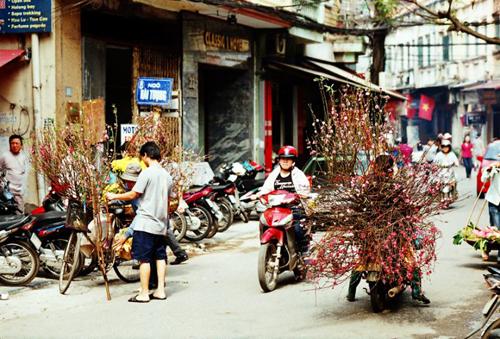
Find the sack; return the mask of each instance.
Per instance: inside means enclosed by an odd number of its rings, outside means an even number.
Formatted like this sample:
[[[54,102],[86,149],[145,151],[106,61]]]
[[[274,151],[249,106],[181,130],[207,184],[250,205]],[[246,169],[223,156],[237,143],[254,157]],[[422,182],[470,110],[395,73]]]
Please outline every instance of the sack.
[[[73,200],[69,200],[68,205],[65,226],[67,228],[82,232],[88,232],[88,225],[93,217],[93,213],[91,208],[85,204],[79,201]]]

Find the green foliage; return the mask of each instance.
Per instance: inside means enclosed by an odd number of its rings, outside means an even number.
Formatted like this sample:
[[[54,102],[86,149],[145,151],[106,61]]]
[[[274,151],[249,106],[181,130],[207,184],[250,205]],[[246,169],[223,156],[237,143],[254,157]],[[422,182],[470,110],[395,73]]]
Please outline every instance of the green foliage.
[[[373,3],[375,10],[375,22],[380,25],[383,24],[389,25],[389,26],[393,24],[395,15],[399,4],[399,0],[374,0]]]

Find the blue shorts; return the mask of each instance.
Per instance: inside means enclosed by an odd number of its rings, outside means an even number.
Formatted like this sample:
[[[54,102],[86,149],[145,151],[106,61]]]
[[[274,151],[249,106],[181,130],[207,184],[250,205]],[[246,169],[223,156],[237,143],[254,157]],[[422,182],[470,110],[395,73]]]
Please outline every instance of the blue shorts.
[[[166,247],[166,237],[162,235],[153,234],[141,231],[134,231],[133,235],[132,248],[132,257],[142,263],[149,263],[155,260],[167,260]]]

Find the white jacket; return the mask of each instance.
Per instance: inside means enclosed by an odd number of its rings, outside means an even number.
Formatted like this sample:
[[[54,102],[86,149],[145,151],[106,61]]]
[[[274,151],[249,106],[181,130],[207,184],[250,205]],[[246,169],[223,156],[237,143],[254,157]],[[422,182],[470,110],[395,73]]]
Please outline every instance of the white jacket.
[[[296,192],[301,195],[307,195],[310,193],[311,189],[309,181],[304,173],[298,168],[294,167],[291,173],[292,179],[293,184]],[[269,193],[275,190],[274,185],[275,181],[280,173],[281,168],[278,165],[269,175],[265,181],[261,189],[258,193],[259,196]]]
[[[483,170],[482,174],[481,181],[484,182],[491,180],[490,186],[485,196],[486,200],[497,206],[500,204],[500,167],[494,167],[489,171]]]

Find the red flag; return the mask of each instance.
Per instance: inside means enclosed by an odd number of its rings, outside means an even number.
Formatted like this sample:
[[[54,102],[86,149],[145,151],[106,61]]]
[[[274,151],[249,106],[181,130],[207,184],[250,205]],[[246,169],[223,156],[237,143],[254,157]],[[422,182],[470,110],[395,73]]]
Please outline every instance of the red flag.
[[[417,111],[417,110],[414,103],[414,98],[410,95],[412,94],[406,94],[406,109],[407,117],[408,119],[412,119],[415,115]]]
[[[386,102],[384,109],[388,114],[390,122],[391,121],[395,121],[397,116],[397,112],[399,101],[398,101],[394,99],[391,99]]]
[[[429,120],[427,121],[432,121],[432,116],[435,105],[435,100],[431,97],[421,94],[420,98],[419,113],[418,115],[420,119]]]

